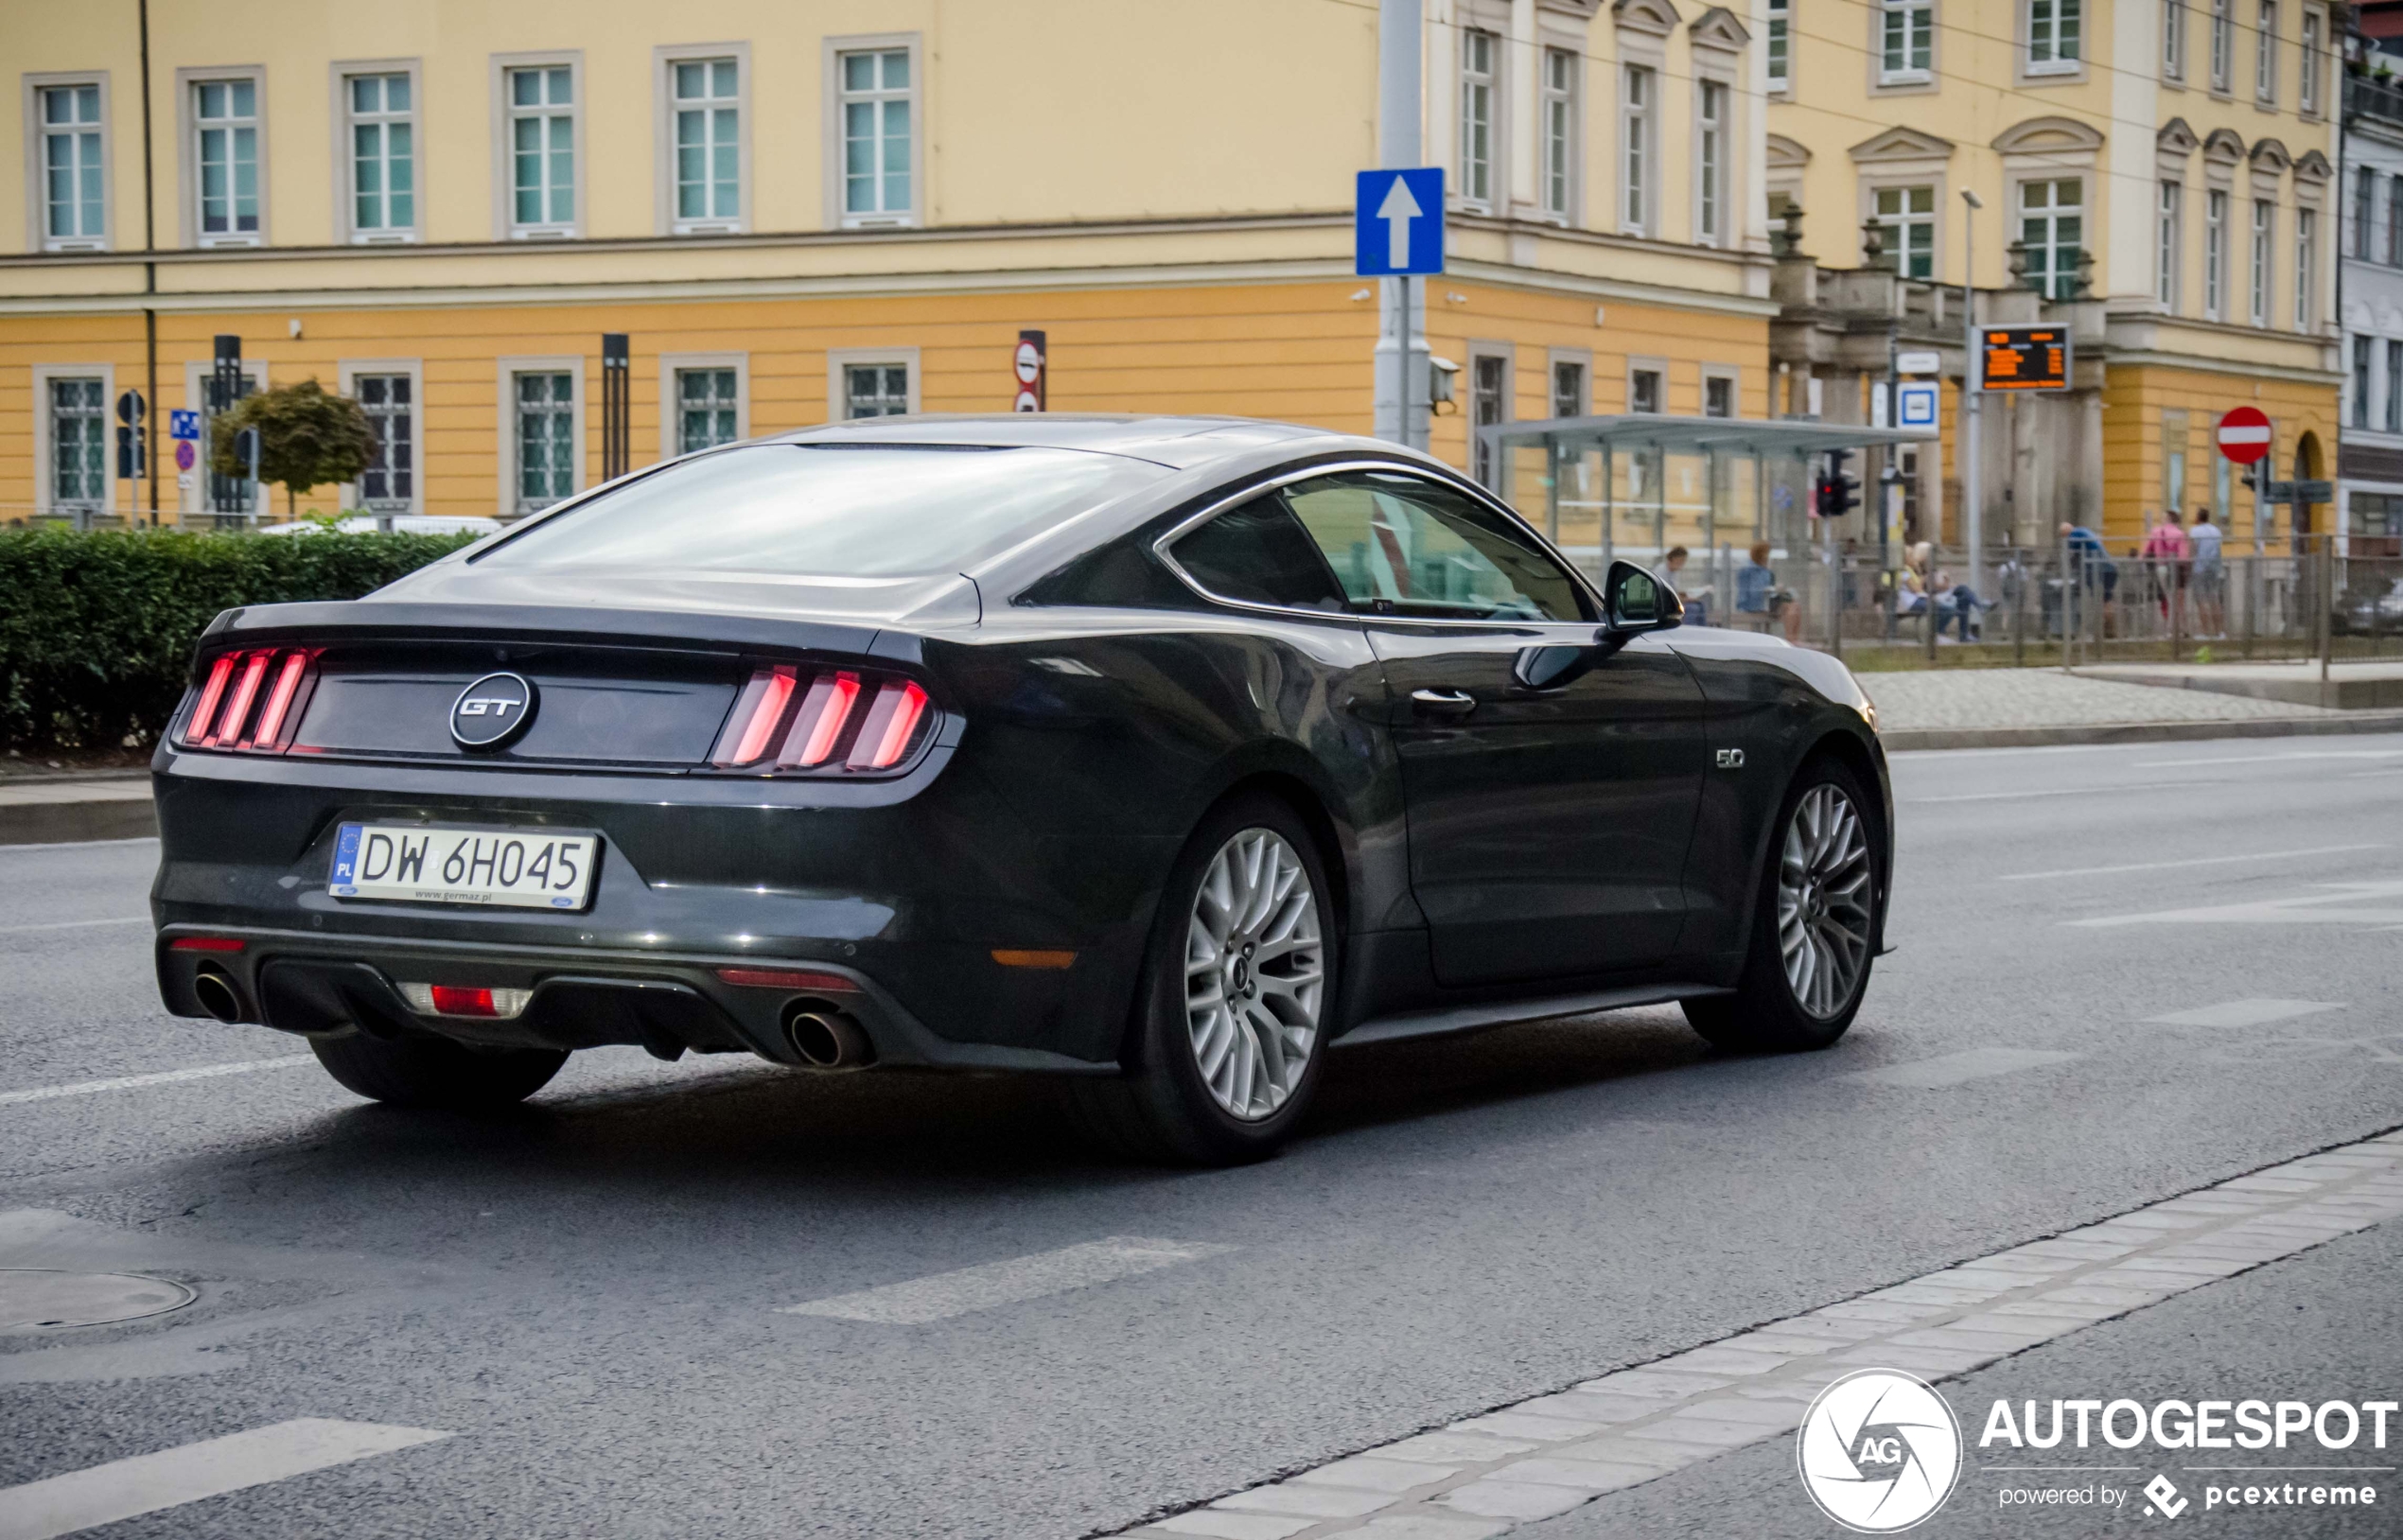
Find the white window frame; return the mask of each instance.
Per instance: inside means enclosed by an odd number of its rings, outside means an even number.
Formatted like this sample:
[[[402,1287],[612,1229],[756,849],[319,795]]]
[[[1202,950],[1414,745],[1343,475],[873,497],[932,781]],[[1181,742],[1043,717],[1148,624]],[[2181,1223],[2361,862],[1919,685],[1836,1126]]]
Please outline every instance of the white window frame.
[[[1593,413],[1593,363],[1590,349],[1553,346],[1547,351],[1546,397],[1548,413],[1553,416],[1583,416]],[[1578,371],[1577,386],[1571,411],[1565,414],[1557,410],[1562,404],[1558,375],[1565,366]]]
[[[497,431],[499,436],[498,516],[509,522],[540,510],[520,507],[516,378],[519,374],[566,373],[571,379],[570,438],[570,485],[563,497],[542,506],[553,506],[586,490],[588,472],[587,425],[588,394],[586,357],[578,355],[512,356],[497,359]]]
[[[1929,273],[1921,277],[1921,281],[1934,281],[1941,271],[1943,237],[1944,183],[1939,176],[1921,178],[1896,177],[1870,182],[1863,190],[1868,217],[1888,231],[1886,250],[1897,257],[1893,271],[1904,279],[1914,277],[1907,271],[1908,230],[1923,224],[1929,231]],[[1879,198],[1887,193],[1900,194],[1904,206],[1897,216],[1888,216],[1879,206]],[[1928,192],[1930,207],[1924,214],[1907,208],[1908,194],[1922,189]]]
[[[2165,177],[2158,185],[2155,218],[2155,298],[2165,310],[2174,315],[2181,310],[2183,269],[2184,183]]]
[[[1724,381],[1727,385],[1730,411],[1725,415],[1730,419],[1742,417],[1741,371],[1739,366],[1722,364],[1705,363],[1700,366],[1700,383],[1697,403],[1697,412],[1706,417],[1713,416],[1710,410],[1710,388],[1713,382]]]
[[[1462,384],[1463,399],[1461,404],[1468,435],[1468,460],[1471,478],[1491,489],[1499,484],[1500,455],[1481,461],[1486,453],[1477,420],[1479,405],[1477,394],[1481,361],[1498,360],[1500,379],[1496,424],[1516,422],[1517,381],[1515,345],[1507,341],[1471,340],[1465,348],[1467,359]],[[1550,381],[1547,377],[1546,392],[1549,397]]]
[[[677,380],[684,372],[701,370],[731,370],[735,376],[735,443],[751,437],[751,388],[749,352],[661,353],[658,359],[659,451],[661,460],[675,459],[682,453],[680,435],[681,399]]]
[[[2232,93],[2235,44],[2233,9],[2236,0],[2211,0],[2208,71],[2208,88],[2216,94],[2226,95]]]
[[[2165,82],[2183,83],[2186,76],[2185,62],[2187,47],[2187,0],[2162,0],[2161,12],[2162,54],[2162,75]]]
[[[1557,222],[1576,223],[1580,215],[1583,176],[1583,59],[1579,50],[1547,44],[1537,51],[1541,76],[1539,104],[1541,142],[1540,196],[1545,217]]]
[[[272,228],[272,136],[264,66],[183,67],[174,72],[177,96],[179,167],[184,194],[179,200],[184,247],[203,249],[261,247],[270,243]],[[201,171],[197,90],[202,84],[247,80],[253,87],[254,114],[248,121],[255,130],[257,231],[202,234]]]
[[[1637,405],[1636,381],[1640,375],[1651,375],[1657,378],[1658,387],[1658,402],[1651,414],[1665,415],[1669,412],[1668,394],[1670,379],[1669,362],[1665,358],[1630,356],[1625,361],[1625,372],[1622,383],[1624,409],[1627,413],[1632,414],[1644,411]]]
[[[582,49],[492,54],[489,66],[493,126],[492,201],[495,240],[517,241],[582,238],[589,215],[587,120],[588,87]],[[570,74],[570,150],[573,160],[570,187],[574,218],[566,221],[544,219],[520,223],[516,219],[514,149],[515,123],[521,114],[513,103],[512,78],[517,71],[566,68]],[[551,116],[558,110],[547,104],[523,115]]]
[[[114,229],[112,116],[113,106],[108,71],[29,73],[22,78],[25,124],[27,251],[37,252],[85,252],[113,250]],[[44,94],[53,90],[77,90],[95,87],[97,91],[97,122],[91,126],[98,137],[97,154],[100,176],[100,230],[97,235],[52,236],[48,221],[48,131],[44,119]]]
[[[1766,90],[1775,95],[1790,94],[1793,59],[1792,0],[1767,0],[1767,35],[1764,56]]]
[[[1878,86],[1926,85],[1934,79],[1937,30],[1934,0],[1878,0],[1873,9],[1873,26],[1878,29],[1872,44],[1875,78]],[[1889,41],[1898,23],[1902,28],[1902,65],[1892,66]],[[1921,50],[1914,44],[1921,44],[1928,61],[1922,65],[1910,62],[1913,54]]]
[[[2279,21],[2278,0],[2257,0],[2255,35],[2256,51],[2254,91],[2256,100],[2265,105],[2273,105],[2277,99],[2277,27]]]
[[[2255,327],[2268,327],[2274,300],[2275,204],[2271,200],[2254,197],[2249,214],[2248,324]]]
[[[2300,26],[2298,94],[2298,113],[2307,118],[2316,118],[2324,114],[2324,40],[2328,32],[2325,14],[2316,8],[2306,6],[2303,10]]]
[[[2029,78],[2082,75],[2085,65],[2086,20],[2084,0],[2022,0],[2021,15],[2026,38],[2024,74]],[[2066,54],[2061,52],[2065,34],[2075,34],[2069,38],[2076,51]],[[2041,27],[2037,12],[2041,7],[2047,14]]]
[[[2232,194],[2228,188],[2213,187],[2206,189],[2204,233],[2204,313],[2207,320],[2223,323],[2227,316],[2227,296],[2229,217],[2232,210]]]
[[[920,32],[895,32],[824,38],[822,47],[824,216],[827,228],[851,229],[913,228],[927,223],[929,206],[926,181],[926,57]],[[910,115],[910,206],[907,210],[853,215],[845,210],[845,155],[842,59],[847,54],[907,50],[909,85],[905,95]]]
[[[2058,299],[2061,279],[2068,277],[2074,293],[2076,268],[2074,263],[2065,274],[2054,265],[2061,248],[2058,226],[2064,204],[2058,202],[2057,187],[2065,183],[2077,183],[2080,195],[2077,215],[2081,228],[2076,250],[2092,254],[2095,216],[2092,201],[2086,198],[2088,175],[2074,173],[2063,175],[2047,174],[2026,177],[2013,185],[2011,196],[2012,223],[2009,227],[2016,237],[2024,240],[2024,221],[2030,216],[2026,201],[2027,187],[2042,184],[2056,189],[2043,215],[2051,233],[2047,242],[2047,287],[2041,291],[2046,299]]]
[[[1618,227],[1622,234],[1647,237],[1655,233],[1659,219],[1659,99],[1663,70],[1648,62],[1625,62],[1621,65]]]
[[[2295,272],[2292,288],[2293,330],[2308,334],[2317,324],[2318,286],[2316,282],[2319,257],[2319,209],[2307,203],[2298,203],[2293,215],[2295,257]]]
[[[1463,209],[1491,213],[1501,204],[1507,164],[1501,150],[1503,120],[1502,79],[1503,42],[1499,34],[1487,28],[1469,26],[1461,30],[1459,60],[1459,171],[1457,196]],[[1472,131],[1481,126],[1484,136],[1484,153],[1481,158],[1472,149]],[[1483,115],[1482,126],[1474,116],[1481,103]],[[1482,59],[1483,68],[1472,67]],[[1483,186],[1477,185],[1480,172]]]
[[[33,387],[35,510],[41,516],[86,511],[73,504],[61,511],[55,499],[53,452],[52,385],[56,380],[98,378],[101,382],[101,410],[104,437],[103,496],[97,507],[87,511],[112,516],[118,512],[118,481],[116,477],[114,403],[118,393],[114,363],[37,363],[32,366]]]
[[[356,401],[360,376],[403,376],[410,380],[412,433],[409,446],[410,497],[407,506],[372,509],[373,513],[412,516],[423,514],[425,502],[426,427],[427,422],[423,361],[418,359],[340,359],[337,375],[342,394]],[[346,507],[367,508],[361,483],[356,481],[343,484],[342,493]]]
[[[2388,338],[2383,341],[2383,395],[2381,423],[2382,430],[2391,433],[2403,433],[2403,339]]]
[[[654,86],[658,104],[655,141],[657,148],[656,227],[660,234],[678,236],[748,233],[752,228],[753,195],[752,107],[752,70],[749,43],[732,43],[658,46],[654,49]],[[678,115],[682,102],[675,93],[678,64],[706,64],[731,61],[735,69],[735,93],[731,104],[736,115],[736,214],[730,217],[709,215],[688,219],[678,214],[679,168]]]
[[[2347,341],[2347,386],[2343,428],[2367,431],[2372,427],[2373,387],[2376,359],[2375,339],[2370,333],[2357,332],[2349,335]]]
[[[1693,82],[1694,122],[1693,141],[1693,239],[1697,245],[1717,248],[1731,244],[1734,180],[1733,124],[1735,95],[1732,84],[1697,70]],[[1714,97],[1717,107],[1715,119],[1708,111]]]
[[[2350,195],[2343,205],[2348,212],[2351,226],[2342,249],[2352,259],[2366,262],[2374,260],[2378,166],[2367,164],[2356,166]]]
[[[846,370],[854,366],[892,367],[898,365],[906,368],[906,403],[908,414],[917,415],[921,410],[921,349],[913,344],[889,346],[829,349],[827,353],[828,386],[827,419],[830,424],[850,420],[844,414],[847,405]]]
[[[329,66],[335,149],[332,181],[337,238],[348,244],[409,244],[424,239],[427,196],[422,61],[416,59],[338,61]],[[410,109],[404,114],[372,114],[375,122],[408,124],[412,146],[412,221],[406,226],[388,226],[366,232],[357,225],[355,126],[358,122],[349,83],[354,77],[405,75],[409,80]]]

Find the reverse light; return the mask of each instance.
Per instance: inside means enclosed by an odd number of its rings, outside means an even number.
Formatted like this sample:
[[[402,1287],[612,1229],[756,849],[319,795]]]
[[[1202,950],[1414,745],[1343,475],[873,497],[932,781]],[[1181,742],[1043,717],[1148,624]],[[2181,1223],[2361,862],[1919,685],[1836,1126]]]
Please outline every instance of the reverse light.
[[[722,982],[739,987],[820,992],[859,992],[859,985],[849,977],[825,971],[736,967],[722,967],[714,971]]]
[[[520,989],[463,987],[417,983],[401,983],[396,986],[414,1012],[423,1015],[505,1019],[519,1016],[530,1000],[532,990]]]
[[[834,769],[845,771],[892,770],[905,759],[931,715],[930,696],[916,681],[888,678],[871,685],[858,673],[835,670],[808,675],[789,664],[756,669],[735,701],[709,763],[723,770],[768,765],[778,771]]]

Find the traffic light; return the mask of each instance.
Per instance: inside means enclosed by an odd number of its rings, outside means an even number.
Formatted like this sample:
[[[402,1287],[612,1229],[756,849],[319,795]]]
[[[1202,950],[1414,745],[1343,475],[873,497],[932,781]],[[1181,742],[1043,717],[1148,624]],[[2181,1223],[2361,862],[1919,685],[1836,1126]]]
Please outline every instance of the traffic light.
[[[1829,518],[1839,517],[1860,506],[1860,481],[1847,472],[1852,451],[1844,449],[1828,451],[1825,467],[1815,482],[1814,508],[1818,516]]]

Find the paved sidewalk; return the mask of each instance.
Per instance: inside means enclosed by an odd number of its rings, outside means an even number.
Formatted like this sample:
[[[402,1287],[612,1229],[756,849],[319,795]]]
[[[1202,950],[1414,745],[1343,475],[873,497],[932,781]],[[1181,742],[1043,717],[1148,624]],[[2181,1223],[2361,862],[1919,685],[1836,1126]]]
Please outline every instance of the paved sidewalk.
[[[1862,674],[1856,676],[1878,707],[1882,730],[2024,726],[2060,726],[2128,723],[2206,722],[2341,717],[2347,713],[2314,706],[2074,675],[2053,669],[2002,669],[1997,668]]]
[[[157,832],[149,776],[146,770],[72,778],[29,779],[0,782],[0,846],[142,837]]]

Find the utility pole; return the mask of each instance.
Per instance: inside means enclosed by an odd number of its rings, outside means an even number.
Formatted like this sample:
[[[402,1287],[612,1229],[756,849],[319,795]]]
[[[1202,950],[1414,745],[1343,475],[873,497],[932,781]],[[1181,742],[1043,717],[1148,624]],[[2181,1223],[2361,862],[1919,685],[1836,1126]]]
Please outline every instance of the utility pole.
[[[1425,450],[1429,443],[1426,344],[1418,335],[1424,311],[1422,278],[1401,276],[1380,278],[1380,333],[1375,355],[1375,431],[1377,436]],[[1378,166],[1383,168],[1413,168],[1422,165],[1423,0],[1380,0],[1378,28]],[[1443,219],[1441,207],[1427,211],[1430,218]]]
[[[1980,471],[1980,430],[1982,383],[1979,367],[1978,330],[1974,316],[1974,214],[1984,205],[1973,190],[1964,188],[1964,271],[1963,276],[1964,359],[1959,417],[1964,505],[1963,536],[1968,548],[1969,587],[1981,595],[1987,590],[1983,564],[1982,492]]]

